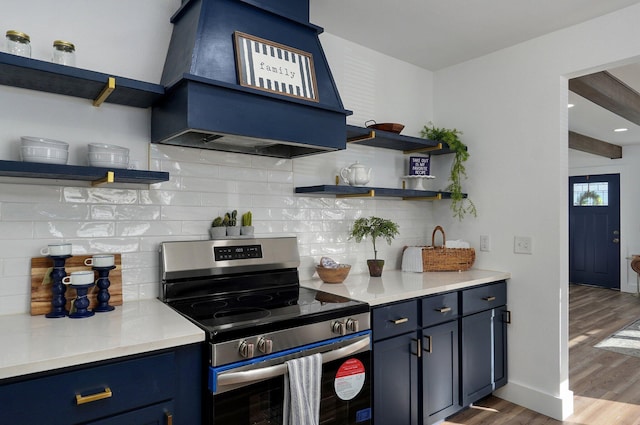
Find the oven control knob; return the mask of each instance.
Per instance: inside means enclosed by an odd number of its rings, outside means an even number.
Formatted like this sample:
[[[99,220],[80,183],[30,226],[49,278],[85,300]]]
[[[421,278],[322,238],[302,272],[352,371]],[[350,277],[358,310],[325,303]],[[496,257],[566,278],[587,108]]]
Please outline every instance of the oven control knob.
[[[246,341],[242,341],[240,344],[239,349],[239,353],[242,357],[246,358],[250,358],[254,356],[254,350],[255,344],[251,343],[249,343]]]
[[[359,330],[359,324],[358,320],[350,318],[346,320],[345,325],[347,330],[353,332],[358,332]]]
[[[343,335],[342,336],[346,334],[346,329],[345,324],[346,323],[338,321],[334,321],[331,326],[332,328],[332,332],[339,335]]]
[[[263,337],[262,337],[258,339],[257,346],[259,351],[265,354],[269,354],[272,353],[273,347],[273,341],[270,339]]]

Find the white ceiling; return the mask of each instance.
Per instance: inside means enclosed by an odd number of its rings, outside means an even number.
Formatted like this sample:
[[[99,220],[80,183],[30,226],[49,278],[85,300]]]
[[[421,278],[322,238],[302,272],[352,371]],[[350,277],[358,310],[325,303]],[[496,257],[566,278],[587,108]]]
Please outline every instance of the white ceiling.
[[[583,22],[588,20],[640,2],[639,0],[428,0],[310,0],[311,22],[322,27],[329,33],[429,70],[434,71],[481,56],[550,32]],[[570,130],[619,145],[640,144],[640,127],[597,106],[570,92],[570,102],[576,105],[568,111]],[[640,92],[640,65],[636,64],[608,71]],[[622,133],[613,133],[613,128],[627,127],[629,131]]]

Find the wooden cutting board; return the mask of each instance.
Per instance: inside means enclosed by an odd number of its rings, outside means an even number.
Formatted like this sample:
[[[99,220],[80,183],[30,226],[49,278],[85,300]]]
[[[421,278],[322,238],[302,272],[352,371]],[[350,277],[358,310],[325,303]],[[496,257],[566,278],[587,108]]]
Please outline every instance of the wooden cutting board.
[[[48,257],[36,257],[31,259],[31,315],[41,315],[51,312],[51,307],[52,293],[51,289],[52,281],[50,276],[53,266],[53,260]],[[122,287],[121,264],[121,254],[114,254],[115,264],[116,268],[109,272],[109,279],[110,283],[109,290],[110,297],[109,304],[113,306],[122,305]],[[93,256],[91,255],[74,255],[66,260],[65,265],[65,270],[68,276],[72,271],[80,271],[91,270],[91,267],[84,265],[84,260]],[[88,296],[90,303],[90,309],[97,305],[96,298],[99,288],[94,285],[89,291]],[[65,297],[67,301],[66,308],[70,309],[71,301],[75,298],[76,294],[74,289],[68,286],[65,292]],[[98,278],[97,271],[94,277]]]

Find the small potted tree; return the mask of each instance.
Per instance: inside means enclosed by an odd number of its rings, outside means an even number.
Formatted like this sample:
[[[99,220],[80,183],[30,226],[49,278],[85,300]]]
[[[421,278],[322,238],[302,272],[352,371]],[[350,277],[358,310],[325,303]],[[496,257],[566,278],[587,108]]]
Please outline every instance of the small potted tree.
[[[354,239],[359,243],[368,236],[370,237],[373,245],[374,255],[374,259],[368,259],[367,264],[369,268],[370,276],[375,277],[381,276],[384,264],[384,260],[377,259],[376,238],[384,238],[387,242],[390,245],[395,236],[399,234],[398,225],[390,220],[372,216],[367,218],[359,218],[354,222],[349,239]]]

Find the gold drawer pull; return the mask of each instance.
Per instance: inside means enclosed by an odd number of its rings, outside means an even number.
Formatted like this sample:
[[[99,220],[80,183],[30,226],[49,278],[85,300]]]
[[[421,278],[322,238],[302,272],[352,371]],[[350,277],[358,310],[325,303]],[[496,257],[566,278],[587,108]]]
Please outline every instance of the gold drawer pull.
[[[494,296],[486,296],[488,297],[484,297],[483,300],[488,301],[488,302],[495,301],[496,297]]]
[[[166,421],[166,425],[173,425],[173,416],[169,412],[165,412]]]
[[[451,311],[452,310],[451,307],[442,307],[434,310],[440,313],[446,313]]]
[[[407,318],[400,318],[402,319],[391,320],[389,321],[395,325],[397,325],[405,323],[409,321],[409,319]]]
[[[76,404],[79,405],[89,403],[108,398],[112,397],[112,392],[109,387],[106,387],[103,392],[95,394],[84,396],[76,394]]]

